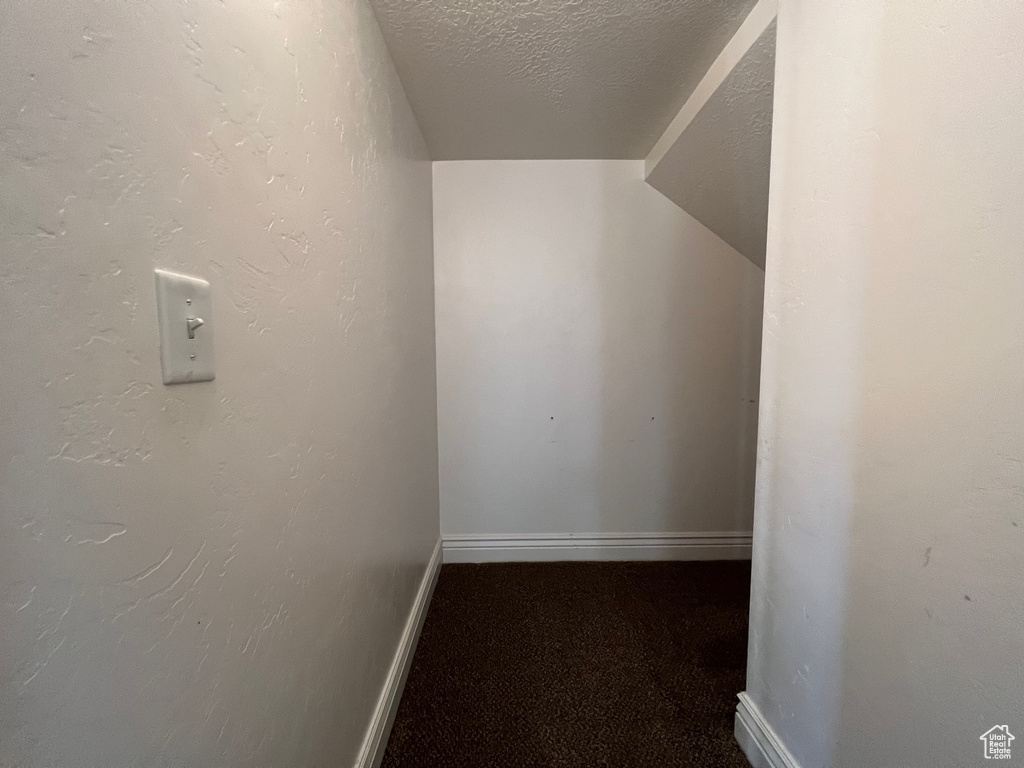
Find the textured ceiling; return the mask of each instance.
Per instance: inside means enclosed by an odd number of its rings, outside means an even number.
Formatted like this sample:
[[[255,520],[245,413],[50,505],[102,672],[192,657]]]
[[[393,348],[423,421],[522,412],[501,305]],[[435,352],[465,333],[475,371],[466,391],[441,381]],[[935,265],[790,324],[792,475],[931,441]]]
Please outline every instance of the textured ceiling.
[[[647,178],[649,183],[757,265],[764,269],[768,208],[774,80],[776,25],[773,21],[757,39],[688,125]]]
[[[643,158],[754,5],[754,0],[371,0],[403,85],[435,159],[578,158]]]

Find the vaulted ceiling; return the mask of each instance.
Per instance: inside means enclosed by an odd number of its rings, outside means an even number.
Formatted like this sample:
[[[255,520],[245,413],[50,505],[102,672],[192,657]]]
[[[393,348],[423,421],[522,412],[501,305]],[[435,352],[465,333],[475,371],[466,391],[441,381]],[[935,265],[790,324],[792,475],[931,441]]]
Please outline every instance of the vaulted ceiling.
[[[403,85],[435,159],[644,158],[754,5],[754,0],[371,0]]]

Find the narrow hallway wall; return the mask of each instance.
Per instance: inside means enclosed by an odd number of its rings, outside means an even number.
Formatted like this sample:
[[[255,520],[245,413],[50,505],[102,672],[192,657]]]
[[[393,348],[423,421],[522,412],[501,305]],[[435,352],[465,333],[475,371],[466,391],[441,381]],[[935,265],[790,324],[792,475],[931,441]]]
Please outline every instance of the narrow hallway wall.
[[[7,766],[352,766],[438,533],[430,166],[424,144],[368,7],[362,2],[105,2],[40,0],[0,3],[0,503],[0,764]],[[212,282],[218,377],[209,384],[162,386],[152,268],[194,273]]]
[[[442,527],[446,537],[533,534],[567,536],[620,533],[749,532],[751,524],[763,272],[643,181],[643,161],[441,161],[434,164],[435,252]]]
[[[1024,725],[1024,567],[1024,155],[1024,4],[780,0],[779,16],[748,680],[749,700],[803,768],[955,767],[985,764],[981,735],[1005,724],[1020,744]]]

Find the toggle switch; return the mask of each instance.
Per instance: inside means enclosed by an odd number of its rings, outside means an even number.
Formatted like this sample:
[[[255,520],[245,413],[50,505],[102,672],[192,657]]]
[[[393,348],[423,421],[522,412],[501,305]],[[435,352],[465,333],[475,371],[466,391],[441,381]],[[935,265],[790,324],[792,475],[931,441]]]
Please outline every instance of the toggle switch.
[[[161,361],[164,384],[170,384],[209,381],[215,379],[213,336],[211,325],[212,304],[209,284],[206,280],[157,269],[155,273],[160,340]]]

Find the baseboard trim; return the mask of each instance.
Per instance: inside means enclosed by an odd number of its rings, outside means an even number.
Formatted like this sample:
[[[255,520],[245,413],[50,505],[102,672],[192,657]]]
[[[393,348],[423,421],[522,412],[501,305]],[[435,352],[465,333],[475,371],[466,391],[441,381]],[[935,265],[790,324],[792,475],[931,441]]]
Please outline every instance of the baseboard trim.
[[[801,768],[797,762],[789,752],[782,741],[761,714],[755,704],[745,692],[738,695],[740,700],[736,711],[734,731],[736,739],[753,768]]]
[[[442,563],[442,543],[439,539],[429,561],[404,629],[369,727],[355,764],[355,768],[378,768],[382,760],[414,653]]]
[[[589,561],[676,560],[738,560],[751,558],[752,532],[680,532],[651,534],[643,533],[601,534],[443,535],[443,558],[446,563]]]

